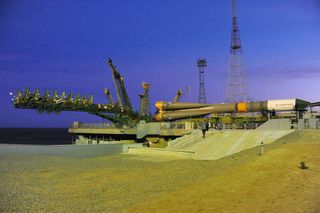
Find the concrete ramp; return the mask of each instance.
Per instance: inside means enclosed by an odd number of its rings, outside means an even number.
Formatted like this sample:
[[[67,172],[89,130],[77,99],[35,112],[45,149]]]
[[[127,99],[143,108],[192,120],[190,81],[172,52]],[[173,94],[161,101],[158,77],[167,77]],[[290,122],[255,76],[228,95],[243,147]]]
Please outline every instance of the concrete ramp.
[[[242,151],[248,149],[252,148],[256,146],[260,146],[262,141],[265,144],[269,144],[289,134],[295,130],[291,130],[291,123],[290,119],[271,119],[263,124],[258,128],[254,130],[235,130],[217,131],[205,139],[204,139],[183,148],[195,152],[194,159],[205,160],[214,160],[222,158]]]
[[[271,119],[269,120],[257,128],[256,130],[287,130],[291,129],[291,120],[289,119]]]
[[[271,143],[293,132],[293,130],[275,130],[271,131],[247,130],[232,130],[226,131],[216,132],[210,136],[193,144],[191,144],[184,149],[195,152],[195,153],[192,157],[193,159],[204,160],[216,160],[235,153],[261,145],[262,140],[266,144]]]

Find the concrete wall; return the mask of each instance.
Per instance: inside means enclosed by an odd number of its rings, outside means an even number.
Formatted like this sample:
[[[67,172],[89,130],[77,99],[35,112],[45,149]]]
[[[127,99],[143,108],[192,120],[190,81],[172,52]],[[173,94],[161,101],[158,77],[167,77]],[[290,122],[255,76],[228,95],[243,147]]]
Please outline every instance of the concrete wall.
[[[126,144],[90,145],[26,145],[4,144],[0,144],[0,156],[5,155],[17,154],[30,155],[42,155],[53,156],[76,157],[92,157],[105,156],[127,152],[129,147],[141,147],[143,144]]]

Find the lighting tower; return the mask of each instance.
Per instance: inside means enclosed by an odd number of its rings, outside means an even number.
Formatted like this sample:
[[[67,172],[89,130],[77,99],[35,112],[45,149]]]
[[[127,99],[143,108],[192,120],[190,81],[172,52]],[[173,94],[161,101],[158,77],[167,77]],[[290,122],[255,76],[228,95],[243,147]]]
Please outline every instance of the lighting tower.
[[[241,63],[242,48],[240,39],[240,35],[236,13],[236,0],[232,0],[232,20],[231,41],[228,72],[227,83],[227,87],[226,102],[229,103],[248,101],[248,93],[247,84],[243,67]]]
[[[205,91],[204,80],[204,69],[207,65],[206,59],[198,59],[197,62],[197,66],[199,69],[199,97],[198,102],[201,103],[206,103]]]

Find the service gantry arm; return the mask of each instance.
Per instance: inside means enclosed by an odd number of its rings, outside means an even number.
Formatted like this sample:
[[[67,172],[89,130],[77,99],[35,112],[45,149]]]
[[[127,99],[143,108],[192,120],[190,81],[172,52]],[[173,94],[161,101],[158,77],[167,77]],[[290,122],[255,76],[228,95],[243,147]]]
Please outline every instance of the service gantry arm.
[[[104,91],[104,93],[107,97],[110,104],[114,105],[115,104],[111,93],[109,89],[105,88]]]
[[[116,90],[119,106],[128,110],[128,111],[132,111],[132,106],[125,88],[124,84],[124,80],[123,78],[117,70],[115,66],[113,64],[111,59],[109,57],[108,64],[112,71],[112,75],[114,83]]]
[[[56,89],[51,97],[47,89],[42,97],[38,89],[33,93],[29,89],[25,89],[25,91],[23,92],[18,91],[16,95],[13,100],[13,105],[14,103],[15,108],[30,109],[35,109],[41,112],[46,112],[50,113],[52,112],[59,113],[62,111],[74,111],[87,112],[93,114],[99,115],[101,118],[104,113],[122,113],[120,109],[112,104],[95,104],[93,94],[88,98],[84,95],[81,99],[81,95],[79,94],[73,99],[71,92],[66,98],[65,91],[59,96]]]

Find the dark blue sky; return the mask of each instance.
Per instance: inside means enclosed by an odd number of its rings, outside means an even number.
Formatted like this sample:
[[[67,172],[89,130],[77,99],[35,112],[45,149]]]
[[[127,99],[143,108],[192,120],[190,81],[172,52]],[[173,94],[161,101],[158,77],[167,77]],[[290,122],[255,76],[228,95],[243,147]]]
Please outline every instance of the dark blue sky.
[[[231,24],[231,0],[201,0],[197,1],[185,0],[138,0],[134,1],[124,0],[96,0],[92,1],[76,0],[61,1],[29,0],[0,0],[0,127],[39,127],[68,126],[72,121],[101,122],[100,118],[82,113],[72,113],[64,112],[60,115],[40,115],[36,111],[14,109],[10,101],[9,92],[29,87],[33,90],[38,87],[43,91],[47,88],[52,90],[80,92],[85,95],[95,94],[95,102],[102,103],[106,101],[102,91],[104,87],[110,87],[115,97],[111,73],[106,64],[106,58],[111,57],[125,79],[125,83],[134,108],[138,110],[139,102],[138,94],[143,91],[140,85],[142,81],[152,83],[151,94],[152,112],[154,102],[158,100],[172,100],[177,89],[192,85],[191,97],[196,102],[198,94],[198,71],[196,65],[197,58],[205,57],[209,63],[205,73],[207,102],[212,103],[225,102],[225,96]],[[320,101],[320,79],[320,2],[316,0],[270,0],[266,1],[246,0],[238,0],[238,17],[246,70],[249,86],[250,97],[255,100],[290,98],[299,98],[311,101]],[[186,91],[183,100],[188,101],[189,97]]]

